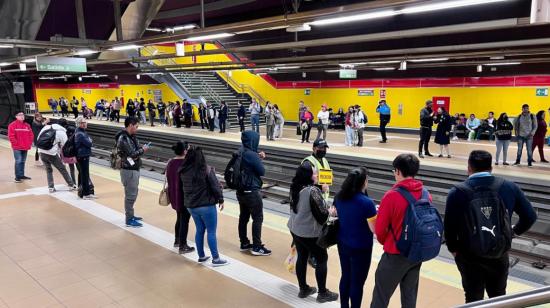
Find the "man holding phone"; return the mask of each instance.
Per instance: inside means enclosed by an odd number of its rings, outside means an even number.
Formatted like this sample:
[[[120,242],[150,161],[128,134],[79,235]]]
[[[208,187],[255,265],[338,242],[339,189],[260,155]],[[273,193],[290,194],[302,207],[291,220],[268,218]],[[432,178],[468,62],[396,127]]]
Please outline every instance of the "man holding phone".
[[[138,195],[139,187],[139,182],[141,162],[141,156],[151,147],[151,141],[145,145],[140,146],[139,141],[136,136],[139,124],[139,120],[134,117],[129,117],[125,119],[125,129],[119,132],[115,137],[117,144],[117,149],[122,161],[120,173],[122,183],[124,187],[125,201],[125,205],[126,227],[142,227],[141,222],[142,218],[134,215],[134,205]]]

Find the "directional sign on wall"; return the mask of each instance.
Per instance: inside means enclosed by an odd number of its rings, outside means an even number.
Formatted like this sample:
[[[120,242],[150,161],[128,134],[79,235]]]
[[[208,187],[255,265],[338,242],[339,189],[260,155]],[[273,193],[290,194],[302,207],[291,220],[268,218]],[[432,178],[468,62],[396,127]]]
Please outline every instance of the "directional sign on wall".
[[[537,88],[536,91],[536,96],[548,96],[548,88]]]
[[[68,57],[36,57],[36,66],[38,71],[63,72],[87,72],[86,62],[86,58]]]

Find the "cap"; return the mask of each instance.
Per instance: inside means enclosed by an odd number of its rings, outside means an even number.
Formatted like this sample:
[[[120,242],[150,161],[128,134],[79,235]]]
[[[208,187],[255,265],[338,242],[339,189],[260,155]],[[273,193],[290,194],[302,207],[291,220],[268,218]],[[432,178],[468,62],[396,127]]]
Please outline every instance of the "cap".
[[[433,104],[432,100],[427,100],[426,102],[426,106],[427,105]]]
[[[328,144],[327,144],[326,140],[322,139],[316,139],[313,144],[313,147],[322,147],[329,148]]]

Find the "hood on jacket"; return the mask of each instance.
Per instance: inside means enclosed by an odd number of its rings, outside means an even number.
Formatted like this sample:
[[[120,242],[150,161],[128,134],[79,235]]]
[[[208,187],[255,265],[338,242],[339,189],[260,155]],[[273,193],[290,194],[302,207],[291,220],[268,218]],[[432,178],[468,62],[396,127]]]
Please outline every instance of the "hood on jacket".
[[[414,179],[407,179],[395,184],[392,188],[402,187],[412,193],[418,192],[422,193],[421,192],[423,188],[423,184],[420,180]]]
[[[116,141],[118,141],[119,137],[124,134],[128,135],[129,136],[130,136],[127,132],[126,130],[122,130],[120,131],[116,134],[114,138],[115,138]]]
[[[242,144],[244,148],[257,152],[260,138],[258,133],[254,131],[246,131],[242,133],[241,138]]]

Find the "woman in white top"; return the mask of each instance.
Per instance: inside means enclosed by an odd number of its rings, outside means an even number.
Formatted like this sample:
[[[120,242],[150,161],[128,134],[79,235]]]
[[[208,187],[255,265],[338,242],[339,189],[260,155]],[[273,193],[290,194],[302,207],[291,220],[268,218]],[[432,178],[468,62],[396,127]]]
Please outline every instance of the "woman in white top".
[[[319,112],[317,117],[319,121],[318,124],[318,132],[317,139],[319,139],[321,135],[321,132],[323,135],[323,139],[326,139],[327,131],[328,130],[330,113],[329,112],[326,104],[324,104]]]
[[[284,118],[277,104],[273,105],[275,120],[275,130],[274,137],[278,139],[283,138],[284,121],[285,123]]]

